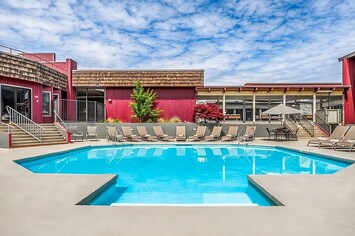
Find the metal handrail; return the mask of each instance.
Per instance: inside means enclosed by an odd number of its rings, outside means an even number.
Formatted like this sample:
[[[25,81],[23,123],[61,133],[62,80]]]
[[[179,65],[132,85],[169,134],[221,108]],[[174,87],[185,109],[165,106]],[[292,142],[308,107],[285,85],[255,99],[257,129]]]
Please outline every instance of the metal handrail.
[[[7,111],[9,114],[9,119],[11,123],[30,135],[41,142],[42,140],[42,134],[44,133],[45,129],[41,126],[25,116],[9,106],[6,106]]]
[[[325,120],[320,116],[317,114],[315,114],[316,116],[315,122],[317,126],[318,125],[329,137],[330,135],[332,130],[331,129],[331,125]]]
[[[300,114],[299,115],[299,121],[300,123],[307,132],[313,137],[314,135],[314,126],[304,115]]]
[[[58,113],[54,110],[53,109],[54,118],[55,122],[59,122],[56,120],[59,120],[60,124],[67,130],[69,130],[69,128],[66,123],[62,120]]]
[[[296,123],[288,116],[290,115],[285,115],[285,121],[283,122],[285,126],[289,131],[289,132],[297,138],[297,133],[298,127]]]
[[[55,67],[56,70],[60,70],[62,74],[67,74],[67,71],[61,67],[52,62],[46,60],[33,54],[21,51],[4,45],[0,45],[0,51],[11,54],[16,56],[23,57],[27,59],[32,60],[23,56],[25,54],[31,55],[31,57],[33,57],[37,59],[36,61],[39,62],[44,65],[49,64],[54,67]],[[32,61],[34,61],[33,59]]]
[[[15,127],[1,121],[0,120],[0,124],[7,126],[8,130],[8,133],[12,133],[14,131]]]

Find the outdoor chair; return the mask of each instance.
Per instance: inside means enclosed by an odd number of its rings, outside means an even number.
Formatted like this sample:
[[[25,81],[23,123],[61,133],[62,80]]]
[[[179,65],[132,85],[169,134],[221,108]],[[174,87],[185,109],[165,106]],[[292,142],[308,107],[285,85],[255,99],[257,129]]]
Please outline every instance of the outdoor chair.
[[[337,142],[351,140],[353,135],[353,133],[352,133],[355,128],[354,126],[350,126],[350,127],[347,131],[343,137],[331,139],[323,141],[322,140],[319,144],[319,148],[324,147],[331,147],[332,149],[336,146],[335,145]]]
[[[298,139],[298,134],[297,136],[299,129],[298,127],[295,132],[291,132],[290,129],[287,133],[287,138],[286,136],[287,140],[294,139],[297,141]]]
[[[119,134],[116,127],[107,127],[107,141],[109,142],[110,140],[116,142],[120,141],[124,141],[124,138],[122,134]]]
[[[143,140],[148,141],[157,141],[158,137],[157,139],[157,136],[153,136],[149,134],[148,133],[145,126],[137,126],[137,130],[139,134],[142,138]]]
[[[186,138],[185,126],[177,126],[176,129],[176,141],[186,141],[187,137]]]
[[[271,130],[268,128],[266,128],[266,129],[268,133],[268,138],[270,141],[271,137],[272,136],[276,137],[276,131],[275,130]]]
[[[77,138],[81,138],[81,142],[82,140],[83,142],[84,136],[82,132],[78,130],[77,126],[69,126],[69,130],[72,138],[74,138],[75,143]]]
[[[230,126],[228,132],[228,134],[222,137],[221,140],[222,141],[233,141],[237,139],[238,133],[238,126]]]
[[[86,141],[90,138],[88,137],[95,138],[96,142],[98,140],[97,137],[97,127],[95,126],[87,126],[86,139]]]
[[[122,126],[122,130],[123,134],[126,139],[134,142],[135,141],[141,141],[142,136],[134,135],[132,132],[132,130],[130,126]]]
[[[163,131],[161,126],[153,126],[153,129],[155,133],[159,140],[164,141],[174,141],[174,137],[172,136],[166,135]]]
[[[355,126],[351,126],[346,134],[342,140],[338,141],[335,142],[332,147],[333,147],[334,150],[341,148],[349,149],[349,152],[351,152],[355,145]]]
[[[312,139],[308,141],[307,146],[308,146],[311,144],[317,144],[317,145],[319,148],[322,142],[326,142],[331,140],[340,141],[345,135],[349,129],[349,126],[337,126],[334,130],[330,136],[331,137],[320,137],[316,139]]]
[[[247,126],[245,130],[245,131],[244,135],[239,138],[240,141],[253,141],[255,138],[255,132],[256,126]]]
[[[214,126],[211,134],[205,137],[205,141],[215,141],[220,139],[221,138],[222,126]]]
[[[206,132],[206,126],[198,126],[196,132],[196,134],[192,136],[191,136],[187,139],[190,141],[198,141],[203,140],[204,137]]]

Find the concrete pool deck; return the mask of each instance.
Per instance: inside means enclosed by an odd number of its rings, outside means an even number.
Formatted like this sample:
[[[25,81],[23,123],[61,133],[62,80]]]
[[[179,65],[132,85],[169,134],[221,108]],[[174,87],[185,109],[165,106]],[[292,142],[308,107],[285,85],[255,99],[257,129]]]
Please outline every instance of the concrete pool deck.
[[[252,180],[281,202],[285,206],[265,207],[242,206],[186,207],[146,206],[142,207],[128,206],[111,207],[99,206],[82,206],[74,205],[115,177],[111,175],[75,175],[35,174],[16,164],[13,160],[71,149],[77,147],[92,145],[104,145],[106,141],[94,141],[63,145],[10,149],[0,149],[0,235],[152,235],[285,235],[355,235],[355,165],[350,166],[332,175],[267,175],[251,176]],[[283,146],[337,157],[355,161],[355,152],[335,151],[306,146],[307,140],[277,142],[258,139],[251,144]]]

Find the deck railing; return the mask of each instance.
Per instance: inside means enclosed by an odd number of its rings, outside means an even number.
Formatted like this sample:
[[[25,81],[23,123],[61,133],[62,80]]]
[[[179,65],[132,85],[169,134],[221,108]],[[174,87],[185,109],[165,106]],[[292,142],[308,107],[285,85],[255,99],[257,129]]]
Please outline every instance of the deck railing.
[[[105,120],[105,104],[98,102],[94,101],[78,100],[73,100],[61,99],[60,102],[61,110],[60,115],[62,119],[66,122],[104,122]]]
[[[8,106],[6,106],[7,111],[9,114],[9,120],[11,123],[19,128],[39,141],[41,142],[42,140],[42,136],[44,132],[45,129],[41,126],[25,116],[14,109]]]

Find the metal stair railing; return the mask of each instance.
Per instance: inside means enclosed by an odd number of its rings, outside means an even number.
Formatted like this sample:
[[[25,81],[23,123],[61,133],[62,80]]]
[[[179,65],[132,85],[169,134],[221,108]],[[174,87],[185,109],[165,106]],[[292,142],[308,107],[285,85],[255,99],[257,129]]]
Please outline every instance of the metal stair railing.
[[[283,123],[284,125],[295,138],[297,139],[298,126],[297,125],[290,117],[289,115],[285,115],[285,118]]]
[[[54,110],[53,111],[54,117],[54,121],[60,123],[62,127],[64,127],[68,132],[69,128],[66,123],[62,120],[58,113]]]
[[[314,114],[316,115],[315,124],[323,131],[324,131],[329,137],[332,131],[331,129],[331,125],[320,116],[318,114]]]
[[[8,131],[6,132],[11,133],[15,130],[14,129],[16,128],[8,124],[1,121],[0,120],[0,124],[5,125],[3,126],[7,126]]]
[[[300,114],[298,115],[299,121],[299,122],[306,131],[313,137],[314,135],[314,126],[304,115]]]
[[[39,141],[42,142],[42,136],[45,130],[43,127],[33,121],[9,106],[6,106],[7,111],[9,114],[9,119],[11,123],[12,124],[16,126]]]

